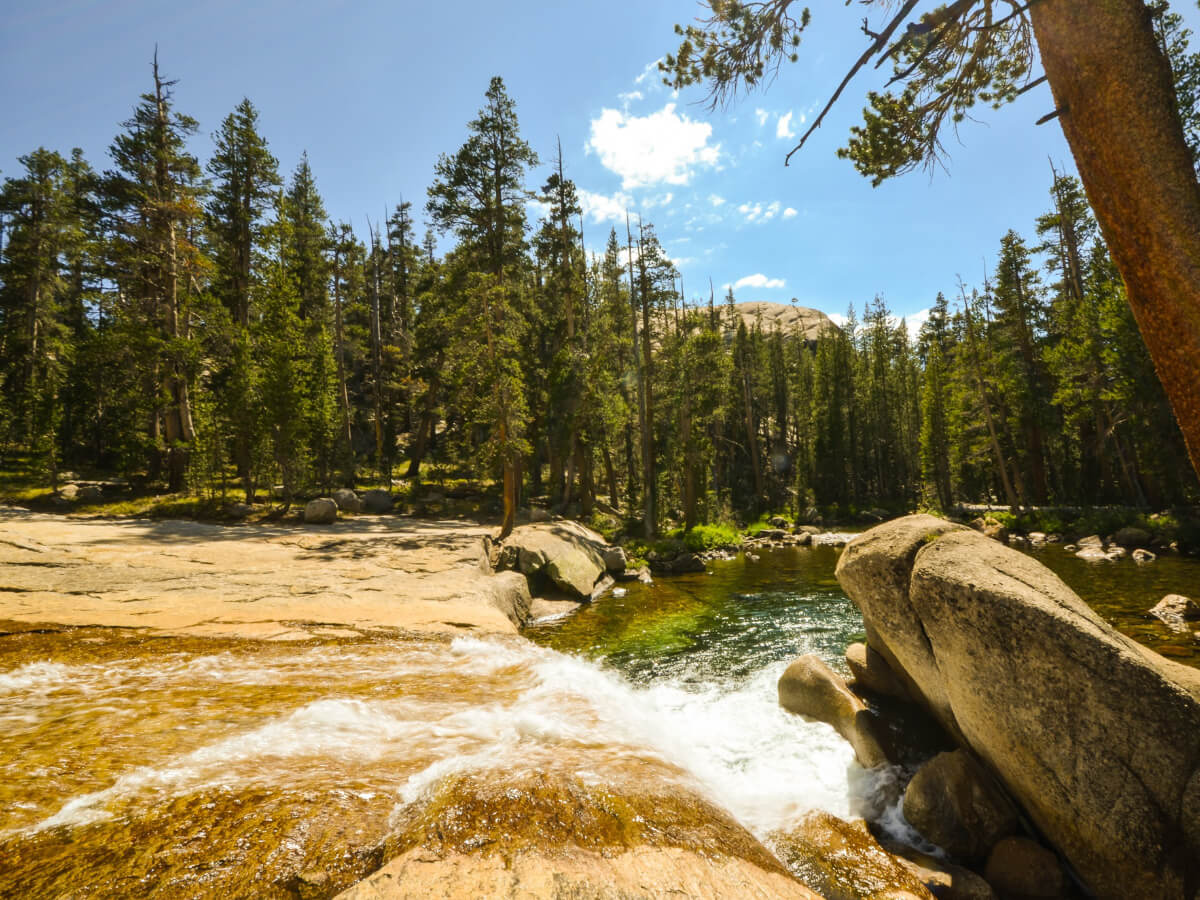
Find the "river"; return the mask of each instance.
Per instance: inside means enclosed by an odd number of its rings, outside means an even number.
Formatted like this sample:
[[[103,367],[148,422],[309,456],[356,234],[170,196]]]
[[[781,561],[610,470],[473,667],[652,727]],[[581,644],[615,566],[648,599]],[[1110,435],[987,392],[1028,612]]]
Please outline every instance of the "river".
[[[674,782],[697,788],[765,841],[815,807],[843,816],[872,811],[895,833],[906,829],[885,788],[896,773],[865,773],[830,727],[782,712],[774,686],[788,660],[812,651],[844,671],[843,649],[862,636],[862,619],[832,577],[838,549],[776,550],[711,565],[709,573],[630,585],[571,615],[537,623],[520,639],[461,637],[429,640],[383,631],[355,639],[328,637],[302,644],[143,637],[129,630],[87,629],[6,635],[0,646],[0,896],[295,897],[308,885],[327,897],[381,864],[382,840],[405,810],[451,774],[559,771],[589,784]],[[1169,557],[1142,568],[1125,559],[1098,569],[1051,547],[1038,554],[1074,587],[1094,590],[1101,612],[1134,637],[1194,665],[1196,641],[1148,620],[1143,612],[1165,593],[1200,586],[1200,562]]]

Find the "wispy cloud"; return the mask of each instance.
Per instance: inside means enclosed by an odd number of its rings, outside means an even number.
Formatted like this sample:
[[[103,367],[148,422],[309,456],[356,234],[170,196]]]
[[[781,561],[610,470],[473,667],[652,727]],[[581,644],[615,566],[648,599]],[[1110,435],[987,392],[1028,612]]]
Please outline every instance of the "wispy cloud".
[[[773,201],[767,204],[757,203],[744,203],[738,206],[738,212],[744,217],[746,224],[763,224],[772,220],[781,212],[782,204],[778,201]]]
[[[783,210],[782,215],[783,220],[790,219],[798,215],[797,210],[791,207],[788,207]]]
[[[795,137],[796,133],[791,125],[793,116],[793,112],[789,110],[786,114],[780,116],[777,121],[776,126],[776,137],[780,139],[790,139]]]
[[[578,192],[581,207],[585,215],[589,217],[592,223],[597,224],[608,221],[615,222],[624,221],[626,210],[632,210],[636,208],[633,198],[629,194],[618,191],[611,195],[607,195],[580,188]]]

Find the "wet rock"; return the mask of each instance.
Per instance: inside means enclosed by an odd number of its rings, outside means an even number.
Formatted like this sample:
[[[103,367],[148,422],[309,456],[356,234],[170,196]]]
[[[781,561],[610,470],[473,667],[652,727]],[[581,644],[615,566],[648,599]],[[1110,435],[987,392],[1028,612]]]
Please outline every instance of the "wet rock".
[[[909,695],[907,690],[888,665],[885,659],[870,647],[862,643],[855,643],[848,647],[845,654],[848,667],[853,675],[856,687],[860,687],[868,692],[901,700],[909,700]]]
[[[554,599],[539,597],[531,599],[530,608],[530,620],[537,620],[550,618],[571,613],[580,608],[583,604],[577,601],[568,599]]]
[[[773,516],[768,520],[768,524],[772,526],[772,528],[784,530],[791,527],[791,523],[785,518],[781,516]]]
[[[355,491],[343,488],[333,492],[333,498],[339,509],[340,510],[353,513],[358,513],[362,511],[362,502]]]
[[[1134,550],[1131,555],[1132,559],[1139,564],[1144,564],[1154,562],[1157,558],[1156,554],[1147,550],[1139,548]]]
[[[1200,880],[1200,777],[1196,762],[1200,739],[1200,673],[1152,653],[1110,627],[1051,572],[1031,557],[931,517],[911,516],[879,526],[850,543],[838,564],[838,580],[862,611],[870,645],[880,652],[942,725],[998,778],[1038,831],[1070,864],[1088,891],[1102,898],[1154,897],[1158,900],[1183,900]]]
[[[802,881],[827,900],[933,900],[934,896],[912,869],[880,846],[861,819],[846,822],[824,811],[810,812],[792,831],[772,836],[772,842],[777,854]]]
[[[799,530],[792,537],[792,542],[798,546],[810,546],[812,542],[812,535],[809,531]]]
[[[304,522],[308,524],[329,524],[335,521],[337,517],[338,507],[332,498],[318,498],[308,502],[305,507],[303,513]]]
[[[999,841],[988,858],[984,873],[986,879],[1002,897],[1019,897],[1023,900],[1034,898],[1060,898],[1066,895],[1067,882],[1057,856],[1034,841],[1023,837],[1015,836]]]
[[[1091,535],[1079,539],[1075,542],[1080,549],[1092,547],[1091,548],[1104,549],[1104,541],[1097,535]]]
[[[1007,527],[993,520],[988,520],[980,531],[986,536],[1001,543],[1007,543],[1009,539],[1009,532]]]
[[[328,871],[317,869],[309,869],[298,874],[295,878],[292,887],[299,900],[322,900],[330,895],[331,879]]]
[[[1103,548],[1095,546],[1085,546],[1078,550],[1074,555],[1079,559],[1090,562],[1109,562],[1114,561],[1114,557],[1110,556]]]
[[[1187,623],[1200,620],[1200,606],[1189,598],[1178,594],[1165,595],[1153,608],[1149,610],[1149,614],[1159,619],[1176,630],[1183,631],[1188,630]]]
[[[783,709],[829,724],[850,743],[860,764],[867,769],[888,762],[888,758],[877,736],[870,712],[864,703],[849,690],[842,679],[817,656],[809,654],[799,658],[789,665],[778,682],[778,700]]]
[[[363,493],[360,498],[363,511],[370,514],[384,514],[391,511],[394,503],[391,493],[382,489],[372,489]]]
[[[1152,539],[1150,534],[1141,528],[1133,527],[1123,527],[1112,536],[1111,542],[1126,549],[1149,545]]]
[[[625,572],[628,560],[625,552],[622,547],[610,547],[604,551],[603,560],[605,568],[611,573],[621,573]]]
[[[1108,546],[1107,553],[1110,560],[1115,560],[1123,558],[1127,555],[1127,550],[1123,547],[1115,544]]]
[[[1032,545],[1036,546],[1047,543],[1047,536],[1044,532],[1030,532],[1027,536]]]
[[[905,790],[903,808],[905,818],[928,840],[944,849],[953,856],[964,860],[982,862],[998,840],[1017,832],[1019,823],[1016,809],[993,783],[990,774],[965,751],[941,752],[918,770]]]
[[[885,842],[883,846],[914,874],[938,900],[997,900],[997,894],[983,877],[969,869],[923,853],[912,848]]]
[[[452,776],[397,813],[394,830],[380,849],[386,865],[339,896],[340,900],[447,900],[461,898],[519,897],[534,900],[653,898],[704,897],[713,900],[822,900],[794,878],[766,848],[727,813],[683,786],[645,775],[630,783],[589,784],[578,778],[552,772]]]

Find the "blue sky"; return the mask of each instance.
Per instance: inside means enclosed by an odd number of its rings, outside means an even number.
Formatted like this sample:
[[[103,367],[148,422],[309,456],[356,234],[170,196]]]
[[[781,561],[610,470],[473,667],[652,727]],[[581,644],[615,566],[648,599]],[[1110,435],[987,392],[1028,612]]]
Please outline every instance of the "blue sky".
[[[915,172],[875,188],[836,155],[878,75],[861,75],[788,169],[782,159],[863,47],[860,6],[816,2],[799,63],[786,67],[769,90],[744,97],[732,109],[708,113],[699,88],[676,95],[661,85],[652,63],[677,44],[671,27],[700,10],[691,0],[584,2],[558,5],[528,2],[391,3],[380,0],[217,0],[191,5],[132,0],[49,0],[0,9],[0,77],[7,94],[0,123],[0,173],[15,174],[18,156],[41,145],[66,152],[79,145],[96,168],[108,167],[107,148],[150,80],[150,60],[156,43],[164,75],[177,79],[176,106],[201,122],[193,150],[207,160],[219,121],[246,95],[259,107],[263,132],[286,173],[306,149],[331,217],[352,221],[360,233],[403,197],[421,214],[435,159],[460,147],[492,74],[502,75],[516,103],[524,135],[547,164],[560,137],[568,171],[585,197],[587,244],[598,249],[626,207],[655,223],[661,240],[681,270],[690,297],[733,283],[739,300],[791,300],[836,314],[882,294],[897,314],[919,318],[940,289],[951,295],[959,275],[973,285],[993,263],[1001,235],[1011,227],[1032,238],[1034,219],[1049,207],[1050,162],[1074,170],[1058,125],[1033,123],[1054,106],[1045,86],[947,137],[948,171]],[[1200,31],[1196,5],[1175,3],[1192,29]],[[528,179],[535,190],[549,173],[545,164]]]

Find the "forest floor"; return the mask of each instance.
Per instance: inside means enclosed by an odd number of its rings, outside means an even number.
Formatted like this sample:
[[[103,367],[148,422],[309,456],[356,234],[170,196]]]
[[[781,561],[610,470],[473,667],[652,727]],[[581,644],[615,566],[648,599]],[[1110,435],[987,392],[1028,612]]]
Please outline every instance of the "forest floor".
[[[224,525],[184,520],[108,519],[68,517],[0,506],[0,624],[12,631],[47,626],[104,626],[146,629],[152,633],[295,640],[316,634],[382,629],[442,631],[516,632],[512,607],[516,588],[509,578],[486,575],[480,564],[485,526],[460,520],[421,520],[397,516],[360,516],[323,526],[275,523]]]

